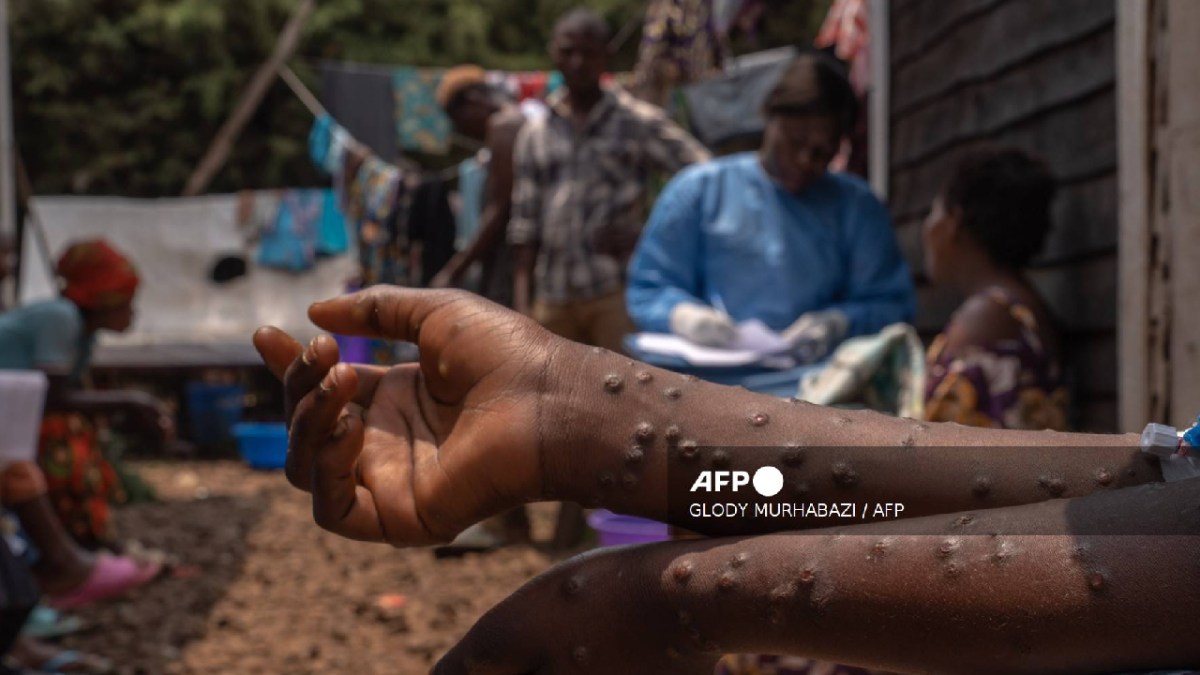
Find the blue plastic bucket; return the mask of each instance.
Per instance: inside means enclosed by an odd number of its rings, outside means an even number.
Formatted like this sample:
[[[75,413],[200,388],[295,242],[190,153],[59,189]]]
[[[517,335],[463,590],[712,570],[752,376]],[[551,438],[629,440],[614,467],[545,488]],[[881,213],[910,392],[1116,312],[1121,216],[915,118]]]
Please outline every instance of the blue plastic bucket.
[[[189,439],[199,445],[213,445],[229,441],[233,436],[232,430],[243,414],[245,390],[241,385],[217,385],[200,382],[190,382],[187,386],[187,407],[189,427]]]
[[[286,462],[288,441],[286,424],[282,423],[239,423],[234,428],[234,434],[237,439],[240,452],[243,459],[251,468],[266,470],[283,469]]]

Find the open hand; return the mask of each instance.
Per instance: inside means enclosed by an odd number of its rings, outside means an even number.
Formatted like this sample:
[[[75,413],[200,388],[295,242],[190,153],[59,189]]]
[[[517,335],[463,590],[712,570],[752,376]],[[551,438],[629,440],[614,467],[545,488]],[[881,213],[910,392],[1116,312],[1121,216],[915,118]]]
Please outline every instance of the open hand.
[[[339,363],[336,342],[320,335],[305,349],[277,328],[262,328],[253,339],[266,364],[284,383],[289,430],[288,479],[300,489],[312,492],[314,517],[322,527],[347,537],[406,546],[449,541],[460,531],[486,517],[543,496],[541,461],[546,402],[555,396],[546,373],[554,368],[556,354],[567,342],[556,339],[533,322],[462,290],[431,291],[379,286],[311,306],[309,314],[314,323],[330,332],[417,342],[421,362],[384,368]]]

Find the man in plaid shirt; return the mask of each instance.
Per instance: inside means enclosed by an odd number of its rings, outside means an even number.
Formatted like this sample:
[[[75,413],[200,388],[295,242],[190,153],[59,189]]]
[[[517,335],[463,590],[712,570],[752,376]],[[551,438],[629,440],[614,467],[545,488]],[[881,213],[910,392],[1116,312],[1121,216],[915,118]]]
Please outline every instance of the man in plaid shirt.
[[[533,317],[549,330],[570,339],[620,352],[622,336],[634,330],[624,304],[625,270],[645,220],[647,187],[652,170],[671,174],[690,164],[709,159],[708,151],[655,106],[636,100],[622,90],[601,86],[607,58],[607,27],[602,19],[588,10],[579,9],[565,15],[556,25],[550,48],[556,66],[563,75],[565,87],[549,97],[550,116],[525,124],[517,138],[514,159],[513,213],[507,236],[515,251],[514,308]]]

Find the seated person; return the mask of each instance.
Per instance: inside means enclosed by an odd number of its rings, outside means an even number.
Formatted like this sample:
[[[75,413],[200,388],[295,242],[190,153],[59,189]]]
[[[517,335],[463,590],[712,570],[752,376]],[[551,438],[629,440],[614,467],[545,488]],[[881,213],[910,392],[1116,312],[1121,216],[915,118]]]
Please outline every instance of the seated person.
[[[119,488],[116,475],[98,447],[95,430],[83,414],[124,411],[141,425],[153,444],[167,441],[173,433],[173,420],[159,401],[142,392],[112,391],[80,391],[78,387],[90,361],[96,332],[102,329],[124,331],[132,324],[132,302],[140,279],[127,259],[102,240],[71,244],[57,263],[56,271],[63,283],[61,297],[17,308],[0,315],[0,369],[17,370],[42,369],[51,379],[41,431],[39,459],[47,481],[50,501],[71,536],[86,547],[95,548],[111,542],[109,500]]]
[[[629,267],[628,308],[639,329],[649,332],[672,332],[702,345],[727,346],[735,338],[735,323],[756,318],[798,345],[805,345],[808,358],[821,358],[844,337],[876,332],[888,324],[910,320],[914,310],[914,293],[909,270],[898,250],[886,208],[857,177],[826,171],[856,115],[854,94],[838,66],[820,54],[797,56],[768,97],[763,111],[767,119],[761,151],[733,155],[684,170],[669,183],[658,200]]]
[[[928,350],[926,418],[935,421],[951,421],[974,426],[1061,430],[1066,428],[1066,395],[1060,358],[1060,341],[1048,308],[1021,270],[1040,249],[1051,226],[1050,204],[1055,190],[1054,180],[1042,162],[1017,149],[997,148],[972,153],[961,162],[936,200],[924,226],[925,269],[933,282],[951,287],[968,297]]]

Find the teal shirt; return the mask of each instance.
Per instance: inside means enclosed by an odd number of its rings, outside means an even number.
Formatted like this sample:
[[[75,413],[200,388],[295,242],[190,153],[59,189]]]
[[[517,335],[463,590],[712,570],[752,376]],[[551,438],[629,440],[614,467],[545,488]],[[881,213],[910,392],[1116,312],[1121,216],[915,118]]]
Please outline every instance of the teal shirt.
[[[86,331],[83,317],[78,307],[66,297],[39,302],[5,312],[0,315],[0,370],[44,370],[51,374],[69,375],[71,381],[78,381],[90,360],[94,339]]]

